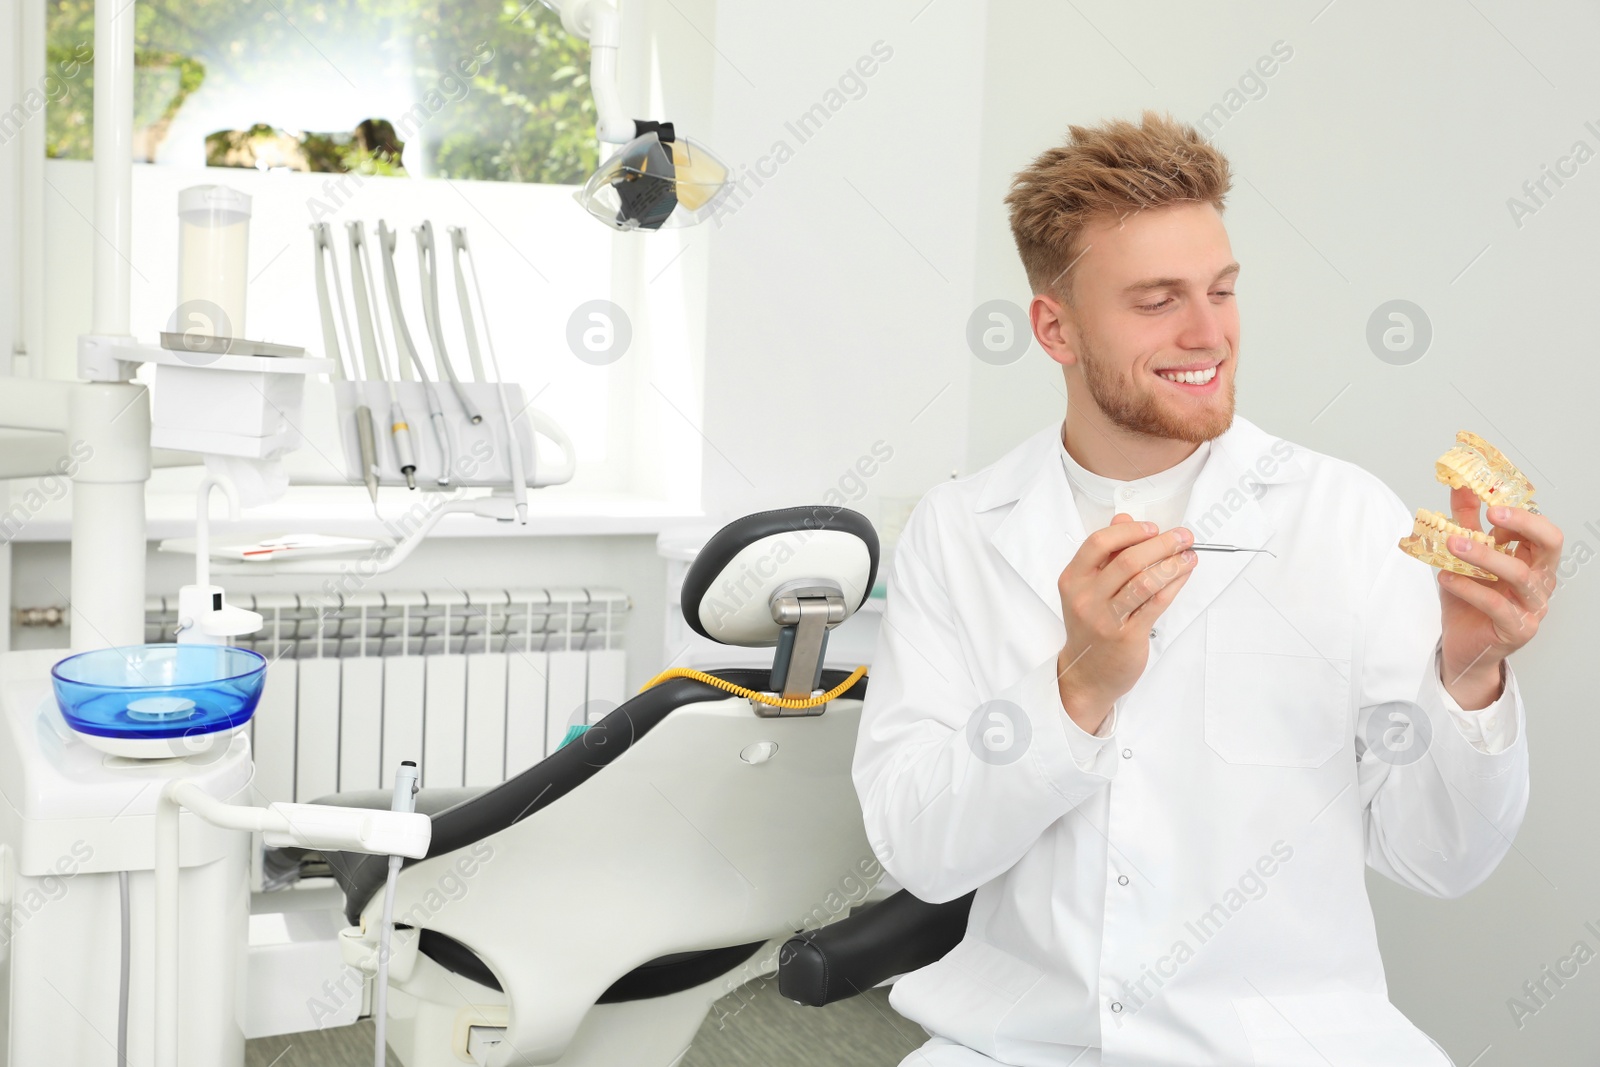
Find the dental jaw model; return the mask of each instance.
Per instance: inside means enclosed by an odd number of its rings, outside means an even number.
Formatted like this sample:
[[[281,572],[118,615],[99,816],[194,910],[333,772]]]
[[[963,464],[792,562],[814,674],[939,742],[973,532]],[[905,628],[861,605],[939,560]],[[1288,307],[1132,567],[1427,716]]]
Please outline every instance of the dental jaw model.
[[[1534,488],[1525,475],[1498,450],[1480,437],[1467,431],[1460,431],[1456,436],[1457,444],[1436,461],[1436,479],[1452,488],[1468,487],[1484,504],[1523,508],[1535,514],[1540,514],[1533,502]],[[1398,541],[1399,548],[1425,563],[1461,574],[1495,581],[1497,576],[1455,557],[1447,548],[1447,538],[1452,535],[1464,537],[1508,555],[1513,554],[1518,544],[1515,540],[1499,545],[1488,532],[1465,529],[1444,514],[1420,507],[1416,513],[1412,534]]]

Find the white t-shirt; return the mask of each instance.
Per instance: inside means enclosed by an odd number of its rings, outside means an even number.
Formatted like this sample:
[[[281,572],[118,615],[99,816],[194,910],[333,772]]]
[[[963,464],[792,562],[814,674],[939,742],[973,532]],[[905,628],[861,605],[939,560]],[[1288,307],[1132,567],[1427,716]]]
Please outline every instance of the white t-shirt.
[[[1086,534],[1107,527],[1115,514],[1126,511],[1134,520],[1155,522],[1162,533],[1180,524],[1193,486],[1209,454],[1211,441],[1200,443],[1191,455],[1170,468],[1128,481],[1119,481],[1096,474],[1079,465],[1061,443],[1059,452]]]

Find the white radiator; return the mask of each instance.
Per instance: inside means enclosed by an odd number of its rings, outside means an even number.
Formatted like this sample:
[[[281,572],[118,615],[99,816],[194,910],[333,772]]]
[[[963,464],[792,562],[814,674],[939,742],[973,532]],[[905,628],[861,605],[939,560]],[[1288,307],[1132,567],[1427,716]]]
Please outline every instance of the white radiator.
[[[264,615],[264,629],[235,643],[262,653],[269,661],[265,688],[250,728],[257,771],[255,802],[308,801],[340,790],[389,788],[400,760],[416,760],[425,787],[493,785],[519,773],[554,751],[571,725],[596,721],[628,698],[622,637],[630,604],[627,594],[611,589],[566,589],[361,593],[329,601],[310,594],[235,595],[230,601]],[[171,641],[177,621],[176,597],[152,599],[147,605],[147,641]]]

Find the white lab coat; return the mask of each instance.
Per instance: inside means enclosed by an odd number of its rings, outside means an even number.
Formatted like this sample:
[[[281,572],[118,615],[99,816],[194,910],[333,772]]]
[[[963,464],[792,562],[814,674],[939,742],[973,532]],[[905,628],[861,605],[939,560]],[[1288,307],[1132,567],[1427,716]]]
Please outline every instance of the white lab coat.
[[[1529,790],[1525,712],[1508,662],[1504,694],[1486,712],[1515,718],[1513,743],[1493,755],[1474,746],[1446,709],[1460,710],[1437,679],[1440,607],[1432,569],[1397,549],[1412,513],[1382,481],[1350,463],[1283,442],[1239,416],[1214,444],[1193,488],[1183,524],[1202,541],[1266,547],[1277,553],[1201,553],[1194,574],[1154,626],[1148,664],[1137,684],[1115,704],[1109,741],[1084,733],[1063,712],[1056,686],[1056,656],[1066,640],[1056,582],[1085,535],[1059,460],[1058,426],[1046,427],[988,469],[932,488],[912,512],[897,547],[853,768],[870,843],[890,875],[919,898],[940,903],[976,890],[965,937],[946,957],[897,981],[890,1004],[936,1037],[907,1063],[1138,1067],[1269,1064],[1273,1067],[1439,1067],[1450,1062],[1439,1046],[1390,1003],[1364,879],[1364,865],[1431,897],[1459,897],[1485,880],[1508,850],[1525,813]],[[1425,721],[1367,745],[1374,707],[1414,700]]]

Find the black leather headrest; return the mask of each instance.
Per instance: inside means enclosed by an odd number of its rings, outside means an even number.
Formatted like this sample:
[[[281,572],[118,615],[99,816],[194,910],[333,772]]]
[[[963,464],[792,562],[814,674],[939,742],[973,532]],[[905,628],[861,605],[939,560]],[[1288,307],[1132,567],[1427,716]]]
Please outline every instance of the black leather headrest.
[[[681,607],[686,621],[698,634],[720,643],[754,647],[777,645],[780,626],[772,620],[769,602],[773,592],[784,584],[810,579],[830,580],[839,586],[846,602],[846,617],[856,611],[871,593],[879,563],[879,543],[874,529],[863,515],[840,506],[812,505],[758,512],[733,521],[712,536],[694,559],[682,586]]]

